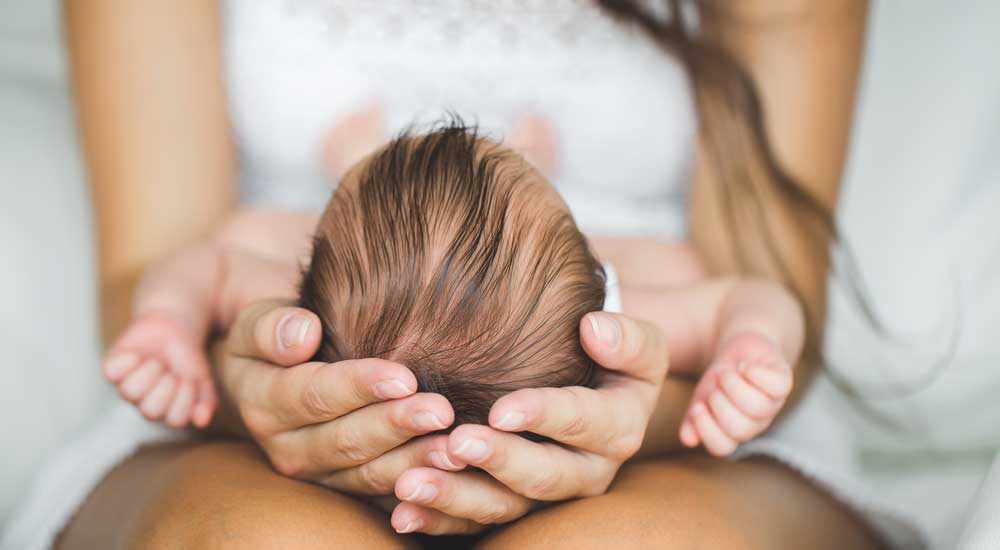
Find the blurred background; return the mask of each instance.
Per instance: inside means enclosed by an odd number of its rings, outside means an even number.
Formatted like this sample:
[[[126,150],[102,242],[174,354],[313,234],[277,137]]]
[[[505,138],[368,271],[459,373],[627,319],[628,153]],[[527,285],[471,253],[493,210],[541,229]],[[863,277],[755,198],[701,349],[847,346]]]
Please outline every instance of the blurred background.
[[[908,299],[907,287],[926,288],[927,282],[952,277],[967,254],[997,254],[996,218],[1000,215],[1000,117],[1000,57],[994,36],[1000,32],[1000,3],[992,0],[967,1],[900,0],[873,3],[853,142],[840,214],[878,306],[903,323],[896,328],[917,331],[934,326],[926,320],[941,311],[938,299],[918,304]],[[0,526],[29,481],[33,471],[56,447],[94,418],[112,395],[99,373],[94,252],[88,196],[76,140],[61,43],[58,4],[55,0],[0,0],[0,351],[0,388],[6,389],[0,408],[3,449],[0,476]],[[975,197],[959,213],[962,221],[926,218],[920,204],[935,204],[955,196],[953,186],[966,186]],[[975,326],[1000,326],[995,307],[981,312],[997,322],[978,320]],[[962,298],[997,303],[1000,285],[992,285],[994,295]],[[971,496],[980,478],[970,478],[965,486]],[[991,335],[971,333],[962,337],[973,342]],[[994,73],[985,70],[984,58],[994,60]],[[942,290],[942,301],[954,296],[950,290]],[[961,274],[973,278],[992,271]],[[851,235],[866,234],[864,243]],[[963,411],[969,421],[976,411]],[[984,112],[995,119],[984,123]],[[948,514],[963,513],[961,506]]]
[[[24,491],[32,473],[56,447],[94,418],[111,393],[99,374],[94,252],[87,187],[83,177],[66,79],[59,18],[59,3],[55,0],[0,0],[0,349],[5,350],[0,370],[0,388],[5,389],[0,405],[3,445],[0,473],[0,525],[18,497]]]

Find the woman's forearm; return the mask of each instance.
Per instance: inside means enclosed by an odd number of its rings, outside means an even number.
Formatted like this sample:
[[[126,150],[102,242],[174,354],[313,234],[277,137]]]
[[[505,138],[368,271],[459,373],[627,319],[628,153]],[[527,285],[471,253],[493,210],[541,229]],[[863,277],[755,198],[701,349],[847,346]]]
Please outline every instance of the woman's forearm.
[[[98,235],[104,338],[109,342],[129,320],[133,291],[145,267],[180,246],[208,234],[232,205],[234,161],[223,92],[218,7],[217,2],[158,0],[138,3],[122,0],[65,0],[63,8],[78,123],[91,186]]]

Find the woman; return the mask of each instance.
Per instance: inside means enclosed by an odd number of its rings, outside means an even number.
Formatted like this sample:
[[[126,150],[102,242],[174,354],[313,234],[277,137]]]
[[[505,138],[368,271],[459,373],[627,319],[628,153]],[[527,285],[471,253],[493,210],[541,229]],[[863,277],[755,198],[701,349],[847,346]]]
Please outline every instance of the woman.
[[[443,103],[500,129],[519,112],[535,112],[560,131],[559,187],[590,234],[619,234],[608,251],[630,246],[620,235],[678,234],[684,203],[657,188],[687,172],[684,157],[697,145],[699,162],[690,196],[690,233],[714,271],[748,271],[780,278],[799,292],[808,310],[814,352],[825,308],[826,245],[820,212],[833,210],[847,142],[865,18],[864,2],[749,2],[699,5],[699,32],[711,47],[693,49],[668,26],[631,5],[607,2],[602,9],[585,2],[457,9],[455,18],[397,10],[353,11],[353,4],[291,2],[280,7],[231,3],[225,12],[205,2],[107,2],[66,3],[80,121],[99,216],[105,333],[111,339],[124,323],[136,280],[163,255],[213,230],[233,209],[238,171],[243,199],[281,206],[319,205],[327,191],[306,155],[317,156],[325,131],[351,108],[374,95],[388,107],[390,128]],[[620,337],[604,342],[582,333],[599,364],[624,374],[620,388],[603,388],[587,403],[556,389],[549,399],[524,404],[537,431],[565,444],[566,451],[544,456],[520,439],[494,439],[483,467],[491,476],[418,468],[434,438],[424,438],[397,413],[407,401],[337,392],[359,381],[357,371],[305,364],[317,342],[281,339],[282,320],[306,313],[272,300],[245,309],[215,352],[225,405],[219,428],[249,433],[265,452],[239,442],[180,443],[145,447],[104,478],[63,532],[58,546],[225,547],[401,546],[414,542],[392,529],[440,535],[480,532],[485,524],[501,525],[482,545],[497,548],[535,545],[794,548],[874,548],[877,542],[866,526],[827,494],[777,463],[766,461],[723,462],[692,454],[675,455],[677,424],[692,387],[687,380],[666,380],[665,337],[643,322],[623,316],[609,318]],[[371,507],[332,491],[286,478],[270,468],[293,474],[308,460],[321,467],[346,456],[363,465],[316,480],[346,490],[379,492],[405,473],[436,485],[439,499],[394,508],[391,524]],[[305,425],[359,423],[378,436],[331,448],[329,442],[302,437]],[[745,95],[726,95],[726,90],[746,91],[728,60],[744,65],[757,83],[767,115],[762,133]],[[742,177],[767,220],[731,209],[732,181]],[[675,55],[692,77],[701,123],[696,142],[682,74],[663,49]],[[293,248],[306,233],[285,222],[287,244]],[[549,507],[517,521],[542,502],[589,496]],[[624,464],[641,439],[645,462]],[[765,133],[783,170],[778,170],[760,134]],[[243,161],[237,169],[230,117]],[[541,32],[525,21],[557,21]],[[464,79],[470,66],[490,69]],[[650,420],[607,424],[607,418]],[[246,223],[268,223],[250,213]],[[385,44],[407,45],[387,54]]]

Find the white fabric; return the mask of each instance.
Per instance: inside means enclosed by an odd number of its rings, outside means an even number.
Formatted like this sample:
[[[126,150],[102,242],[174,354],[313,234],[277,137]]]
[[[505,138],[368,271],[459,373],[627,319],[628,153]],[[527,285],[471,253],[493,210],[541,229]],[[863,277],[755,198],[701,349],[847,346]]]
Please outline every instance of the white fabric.
[[[683,234],[684,183],[696,125],[683,72],[643,36],[611,21],[590,0],[505,0],[490,2],[446,0],[416,4],[362,0],[227,2],[226,63],[233,121],[243,157],[244,199],[319,209],[326,201],[330,187],[318,156],[325,136],[341,117],[375,99],[384,105],[390,135],[415,122],[437,121],[449,110],[479,124],[488,135],[502,138],[522,114],[542,112],[555,128],[559,163],[553,180],[585,232],[675,235]]]
[[[874,2],[851,158],[839,211],[841,224],[859,262],[877,312],[885,320],[897,342],[874,339],[838,283],[832,281],[826,352],[836,371],[870,396],[865,402],[896,427],[885,428],[860,411],[859,402],[847,399],[823,376],[790,419],[772,433],[743,450],[781,456],[842,494],[846,492],[882,512],[868,516],[883,524],[886,513],[918,527],[930,548],[953,549],[969,515],[970,503],[1000,447],[1000,218],[1000,74],[994,61],[1000,49],[1000,3],[982,0],[957,4],[930,2]],[[959,337],[947,368],[926,387],[903,398],[891,398],[884,389],[887,381],[915,381],[946,354],[957,323]],[[998,515],[983,524],[1000,522]]]
[[[970,518],[966,524],[955,550],[994,550],[1000,547],[1000,456],[994,462],[992,469],[984,482],[968,517]]]
[[[99,351],[92,235],[86,188],[82,180],[71,107],[64,79],[57,1],[0,0],[0,249],[0,349],[4,350],[0,367],[0,449],[0,529],[25,493],[41,461],[94,420],[111,393],[100,375],[97,363]]]

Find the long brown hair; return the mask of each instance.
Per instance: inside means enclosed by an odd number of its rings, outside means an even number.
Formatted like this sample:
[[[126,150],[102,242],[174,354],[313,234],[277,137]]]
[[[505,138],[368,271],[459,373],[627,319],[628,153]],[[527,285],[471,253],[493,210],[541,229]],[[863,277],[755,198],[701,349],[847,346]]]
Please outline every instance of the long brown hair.
[[[833,212],[780,165],[765,131],[763,110],[754,81],[742,65],[709,37],[691,32],[680,0],[666,0],[670,18],[665,18],[649,9],[649,3],[632,0],[598,0],[598,4],[618,20],[636,25],[667,53],[677,59],[687,72],[699,115],[699,135],[712,177],[707,179],[719,200],[723,215],[719,221],[728,236],[739,272],[749,275],[777,276],[800,300],[807,311],[806,360],[816,362],[820,356],[822,313],[811,308],[780,252],[775,234],[768,220],[764,197],[775,197],[788,208],[808,213],[795,219],[801,221],[799,229],[812,240],[817,250],[826,248],[829,242],[839,239]],[[759,247],[760,242],[769,257],[761,259],[747,252]],[[708,2],[702,9],[711,9]]]
[[[779,162],[765,130],[765,116],[754,79],[743,66],[709,35],[690,32],[684,8],[690,4],[675,0],[665,0],[669,17],[665,18],[649,9],[651,2],[640,0],[596,0],[600,6],[619,21],[637,26],[668,54],[678,60],[687,72],[697,107],[702,152],[712,177],[706,179],[724,212],[717,220],[725,231],[739,271],[744,274],[776,277],[799,298],[807,314],[806,338],[803,363],[810,367],[823,367],[831,382],[873,417],[886,423],[892,423],[871,408],[866,399],[904,397],[932,384],[950,364],[960,336],[960,325],[956,322],[941,355],[924,373],[910,380],[857,386],[823,360],[822,333],[825,312],[804,299],[805,293],[782,256],[778,236],[769,220],[780,215],[794,223],[794,228],[813,254],[822,255],[838,283],[876,336],[883,341],[900,343],[874,311],[852,251],[841,235],[832,210],[785,170]],[[719,9],[716,3],[705,1],[696,3],[703,15]],[[779,205],[781,213],[769,212],[766,205]],[[763,258],[747,251],[765,251]]]

